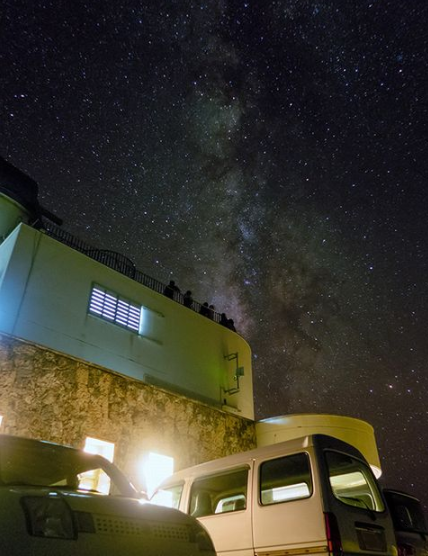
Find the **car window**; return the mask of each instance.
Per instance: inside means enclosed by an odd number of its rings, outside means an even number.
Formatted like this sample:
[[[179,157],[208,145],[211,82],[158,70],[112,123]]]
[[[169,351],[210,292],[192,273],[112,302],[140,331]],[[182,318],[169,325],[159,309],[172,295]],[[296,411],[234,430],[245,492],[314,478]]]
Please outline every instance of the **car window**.
[[[132,487],[115,467],[102,457],[64,446],[12,437],[11,439],[3,439],[0,448],[0,483],[11,485],[53,486],[58,488],[96,492],[104,494],[117,495],[122,494],[131,495]]]
[[[260,470],[260,503],[263,505],[270,505],[309,497],[312,493],[312,480],[310,468],[309,458],[306,453],[293,454],[294,455],[277,458],[262,463]]]
[[[343,503],[348,505],[379,512],[384,511],[384,506],[377,482],[370,469],[366,463],[347,454],[331,451],[325,452],[329,476],[329,480],[334,496]]]
[[[162,506],[178,509],[180,504],[180,501],[183,489],[184,484],[178,484],[159,488],[154,494],[150,501],[151,503]]]
[[[205,516],[246,510],[247,504],[247,492],[248,468],[246,468],[224,473],[208,476],[196,480],[191,487],[189,513],[196,517],[201,517]]]

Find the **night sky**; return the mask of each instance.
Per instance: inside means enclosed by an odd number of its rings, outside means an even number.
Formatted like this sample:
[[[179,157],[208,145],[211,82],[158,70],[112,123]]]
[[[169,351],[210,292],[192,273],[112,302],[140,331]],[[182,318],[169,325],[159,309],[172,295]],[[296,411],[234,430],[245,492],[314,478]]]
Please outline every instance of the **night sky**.
[[[387,484],[428,498],[428,375],[427,219],[428,137],[428,3],[421,0],[277,0],[177,0],[53,1],[3,0],[1,21],[1,119],[0,154],[39,182],[41,204],[64,219],[64,228],[94,246],[117,251],[132,259],[140,270],[164,282],[174,278],[183,291],[190,288],[198,301],[213,303],[219,312],[226,312],[252,347],[256,414],[260,418],[287,413],[320,412],[344,414],[368,420],[375,428]]]

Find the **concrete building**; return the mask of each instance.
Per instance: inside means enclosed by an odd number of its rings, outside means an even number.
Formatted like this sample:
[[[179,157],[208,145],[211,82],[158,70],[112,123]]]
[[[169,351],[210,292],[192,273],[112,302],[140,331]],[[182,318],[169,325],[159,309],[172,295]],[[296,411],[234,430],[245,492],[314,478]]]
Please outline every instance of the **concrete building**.
[[[244,339],[235,332],[125,275],[49,236],[46,232],[21,223],[7,237],[0,246],[0,331],[104,367],[121,374],[186,396],[250,419],[254,418],[251,361],[251,351]],[[72,237],[62,233],[62,237]]]
[[[255,439],[251,358],[251,351],[245,340],[233,330],[220,324],[219,314],[199,315],[200,304],[194,301],[191,308],[184,306],[182,294],[172,292],[172,299],[165,294],[165,285],[137,270],[132,262],[119,254],[89,246],[52,223],[56,218],[38,205],[36,183],[3,160],[0,170],[0,349],[2,390],[0,394],[0,413],[3,417],[3,431],[17,434],[38,435],[46,439],[81,445],[87,435],[114,443],[119,453],[129,452],[122,439],[133,437],[132,443],[150,450],[155,445],[186,465],[195,462],[190,453],[209,458],[253,446]],[[81,388],[90,375],[101,389],[106,384],[123,391],[113,405],[125,426],[111,421],[110,413],[100,410],[95,417],[91,411],[90,388]],[[132,410],[127,395],[134,388],[141,405]],[[112,409],[111,393],[104,388],[101,405]],[[57,409],[55,415],[40,404],[45,398]],[[129,456],[119,457],[124,468],[130,467]],[[88,401],[83,412],[78,392]],[[159,415],[158,405],[163,407],[168,415]],[[189,438],[189,431],[199,419],[199,424]],[[173,438],[179,441],[180,449],[174,446]],[[158,426],[153,422],[152,415],[157,415]],[[68,414],[61,414],[64,407],[69,407]],[[127,422],[133,413],[133,426]],[[150,431],[143,422],[151,422]],[[27,390],[31,384],[35,392]],[[139,439],[134,437],[139,428]]]
[[[197,301],[187,308],[181,293],[165,290],[166,285],[138,271],[130,260],[120,254],[90,246],[63,230],[58,219],[39,205],[37,184],[5,161],[0,162],[0,431],[84,447],[112,458],[142,489],[148,486],[141,476],[141,465],[156,455],[172,460],[180,468],[273,442],[316,432],[327,432],[349,441],[353,438],[375,469],[380,468],[373,430],[366,422],[335,416],[290,416],[267,420],[256,425],[254,421],[251,351],[246,341],[234,330],[220,323],[220,314],[205,316],[199,313],[201,306]]]

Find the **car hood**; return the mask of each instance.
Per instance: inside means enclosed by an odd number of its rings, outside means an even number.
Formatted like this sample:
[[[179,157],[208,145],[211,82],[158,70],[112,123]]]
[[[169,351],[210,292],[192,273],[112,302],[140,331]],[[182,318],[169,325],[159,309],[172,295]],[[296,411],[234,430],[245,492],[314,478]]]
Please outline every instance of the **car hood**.
[[[130,498],[123,496],[109,496],[92,492],[68,490],[62,488],[30,486],[12,485],[3,488],[21,497],[28,496],[42,496],[59,497],[66,501],[72,510],[79,511],[84,511],[97,512],[114,515],[119,514],[125,516],[134,517],[138,516],[142,519],[154,520],[187,522],[186,515],[173,509],[157,506],[142,499]]]
[[[195,519],[177,510],[158,506],[132,498],[109,496],[99,494],[48,487],[20,486],[0,486],[0,534],[11,556],[37,555],[46,554],[41,548],[44,544],[41,538],[28,536],[24,516],[28,511],[28,507],[39,508],[38,503],[34,504],[34,498],[64,501],[72,513],[76,538],[69,542],[61,538],[52,538],[46,539],[52,549],[51,553],[93,556],[126,554],[130,556],[142,555],[142,548],[147,556],[164,556],[173,553],[179,556],[215,556],[213,545],[202,525]],[[67,546],[71,552],[63,552]],[[38,553],[35,547],[39,547],[42,552]]]
[[[154,505],[142,500],[118,496],[111,496],[81,491],[74,491],[49,487],[10,486],[6,488],[11,496],[15,495],[20,498],[37,496],[43,497],[62,498],[78,518],[83,514],[90,514],[97,529],[102,529],[109,532],[114,532],[113,530],[119,528],[124,532],[129,532],[136,527],[141,534],[147,529],[155,530],[162,525],[163,532],[168,535],[166,529],[170,528],[172,537],[179,534],[179,528],[186,528],[194,522],[187,515],[177,510]]]

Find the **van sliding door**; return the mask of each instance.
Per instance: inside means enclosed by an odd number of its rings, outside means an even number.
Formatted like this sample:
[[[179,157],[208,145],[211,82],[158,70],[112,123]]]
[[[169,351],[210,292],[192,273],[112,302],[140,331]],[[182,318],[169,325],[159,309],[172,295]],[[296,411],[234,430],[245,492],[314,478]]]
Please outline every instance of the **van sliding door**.
[[[252,502],[251,491],[248,487],[249,466],[233,469],[217,474],[209,475],[196,479],[191,486],[189,506],[189,513],[198,519],[207,529],[213,541],[218,556],[254,556],[251,531],[251,508]]]
[[[273,458],[258,462],[254,474],[253,492],[257,499],[254,503],[253,526],[255,553],[260,556],[274,552],[278,554],[322,554],[325,550],[326,544],[323,515],[318,483],[313,469],[311,449],[307,451]]]

